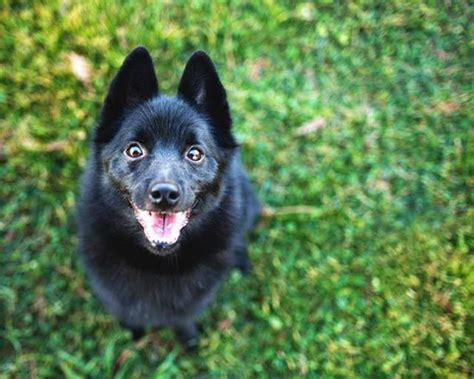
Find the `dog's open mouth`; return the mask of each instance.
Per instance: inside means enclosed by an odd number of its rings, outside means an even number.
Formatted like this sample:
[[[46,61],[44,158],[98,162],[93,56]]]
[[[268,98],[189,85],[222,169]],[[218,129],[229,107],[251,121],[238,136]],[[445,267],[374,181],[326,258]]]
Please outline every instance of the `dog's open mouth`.
[[[191,212],[191,208],[187,210],[179,212],[159,212],[143,210],[133,207],[138,222],[140,223],[144,230],[145,235],[149,241],[154,247],[163,248],[172,245],[178,241],[182,229],[187,225]]]

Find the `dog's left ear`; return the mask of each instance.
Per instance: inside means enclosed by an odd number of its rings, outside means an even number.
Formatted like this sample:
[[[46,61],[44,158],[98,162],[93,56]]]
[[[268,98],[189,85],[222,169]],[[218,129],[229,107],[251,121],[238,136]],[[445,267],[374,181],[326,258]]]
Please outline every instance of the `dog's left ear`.
[[[178,96],[184,100],[199,112],[201,112],[209,118],[221,142],[225,145],[232,147],[236,145],[230,131],[232,123],[225,90],[220,80],[215,67],[209,56],[203,51],[196,51],[190,58],[187,63],[180,81],[178,89]]]

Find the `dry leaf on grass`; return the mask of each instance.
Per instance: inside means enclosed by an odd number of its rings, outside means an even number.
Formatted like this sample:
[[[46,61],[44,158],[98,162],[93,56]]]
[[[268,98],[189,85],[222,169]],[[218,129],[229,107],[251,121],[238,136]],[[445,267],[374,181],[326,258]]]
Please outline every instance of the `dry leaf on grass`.
[[[451,100],[446,100],[448,101],[442,101],[435,104],[435,108],[443,113],[443,114],[448,115],[460,109],[460,104],[456,102]]]
[[[64,140],[58,140],[49,143],[45,145],[44,150],[44,151],[49,152],[63,151],[66,147],[68,145],[68,141]]]
[[[114,364],[113,373],[116,374],[120,368],[129,358],[132,354],[132,352],[130,349],[126,349],[122,351],[119,356],[116,360]]]
[[[90,64],[85,57],[71,51],[67,56],[70,66],[72,72],[77,79],[85,85],[89,87],[91,80],[91,68]]]
[[[223,332],[231,328],[232,324],[232,320],[228,319],[224,319],[218,323],[218,329]]]
[[[252,81],[254,81],[260,78],[262,72],[269,64],[268,60],[264,58],[260,58],[250,63],[249,68],[249,76]]]
[[[322,128],[326,125],[326,119],[322,117],[317,117],[305,123],[296,129],[295,134],[297,136],[302,136],[307,135],[316,131]]]

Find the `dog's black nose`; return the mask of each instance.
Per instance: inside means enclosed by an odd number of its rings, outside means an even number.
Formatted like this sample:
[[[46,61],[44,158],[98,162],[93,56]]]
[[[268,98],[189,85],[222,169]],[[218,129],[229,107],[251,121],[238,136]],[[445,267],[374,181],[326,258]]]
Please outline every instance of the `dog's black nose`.
[[[155,204],[169,205],[170,206],[175,205],[178,201],[180,197],[180,193],[179,189],[176,184],[170,183],[157,183],[152,186],[149,194],[151,201]]]

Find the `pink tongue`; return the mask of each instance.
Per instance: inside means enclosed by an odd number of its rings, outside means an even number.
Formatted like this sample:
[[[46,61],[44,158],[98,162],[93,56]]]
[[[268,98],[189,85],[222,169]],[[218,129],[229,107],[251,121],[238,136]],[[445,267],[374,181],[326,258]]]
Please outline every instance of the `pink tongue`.
[[[135,212],[137,219],[144,229],[145,234],[148,239],[154,246],[160,243],[173,244],[178,240],[181,229],[188,223],[188,212],[184,211],[183,212],[169,213],[152,212],[136,209]]]

